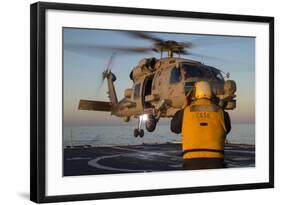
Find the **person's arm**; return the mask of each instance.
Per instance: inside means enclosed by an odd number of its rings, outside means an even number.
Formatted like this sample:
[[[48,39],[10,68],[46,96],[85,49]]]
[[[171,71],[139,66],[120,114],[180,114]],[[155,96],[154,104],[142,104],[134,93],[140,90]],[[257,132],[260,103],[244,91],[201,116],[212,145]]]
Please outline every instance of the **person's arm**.
[[[183,105],[181,110],[177,111],[174,115],[171,121],[171,123],[170,127],[171,131],[177,134],[181,133],[182,131],[183,115],[185,107],[189,106],[191,103],[191,98],[194,94],[194,92],[193,90],[189,90],[186,95],[186,99]]]
[[[226,130],[226,134],[228,134],[231,130],[231,122],[229,114],[225,111],[223,111],[224,115],[224,119]]]
[[[174,115],[171,121],[171,123],[170,127],[171,131],[177,134],[181,133],[182,131],[182,127],[183,117],[184,109],[180,109],[182,110],[177,111]]]
[[[183,108],[184,108],[190,105],[192,100],[193,99],[191,99],[193,95],[194,97],[194,90],[189,90],[186,95],[186,99],[182,107]]]

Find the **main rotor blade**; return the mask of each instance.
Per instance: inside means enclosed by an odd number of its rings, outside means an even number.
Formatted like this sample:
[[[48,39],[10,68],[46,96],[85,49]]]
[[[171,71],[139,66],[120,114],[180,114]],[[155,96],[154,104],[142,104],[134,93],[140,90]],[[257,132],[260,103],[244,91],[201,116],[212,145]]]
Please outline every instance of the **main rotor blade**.
[[[191,49],[193,47],[193,43],[191,42],[179,42],[179,45],[184,46],[182,47],[187,48]]]
[[[146,33],[139,31],[133,31],[131,32],[126,32],[129,34],[135,37],[142,38],[142,39],[146,39],[158,42],[163,42],[163,40],[161,39]]]
[[[153,51],[153,48],[149,47],[129,47],[109,46],[105,46],[90,44],[66,44],[64,47],[66,50],[71,51],[76,53],[89,55],[91,56],[99,54],[101,52],[118,51],[118,53],[138,53],[149,52]]]
[[[184,53],[186,54],[183,55],[189,55],[201,58],[202,60],[207,59],[215,60],[220,61],[229,62],[240,63],[236,61],[235,62],[229,59],[226,59],[218,57],[206,55],[196,53],[192,52],[188,52],[190,51]]]
[[[185,55],[189,55],[201,58],[205,58],[212,59],[220,60],[222,59],[217,57],[205,55],[192,52],[188,51],[185,50],[183,54]]]
[[[250,66],[251,64],[244,62],[236,61],[238,60],[226,59],[222,58],[213,56],[198,54],[199,53],[189,52],[185,51],[184,55],[188,55],[198,57],[202,60],[207,59],[215,60],[218,61],[222,62],[227,63],[237,64],[245,66]]]
[[[227,45],[232,44],[241,43],[241,38],[234,39],[228,40],[229,37],[226,37],[222,36],[219,38],[212,36],[201,36],[191,41],[194,47],[202,47],[223,45]]]

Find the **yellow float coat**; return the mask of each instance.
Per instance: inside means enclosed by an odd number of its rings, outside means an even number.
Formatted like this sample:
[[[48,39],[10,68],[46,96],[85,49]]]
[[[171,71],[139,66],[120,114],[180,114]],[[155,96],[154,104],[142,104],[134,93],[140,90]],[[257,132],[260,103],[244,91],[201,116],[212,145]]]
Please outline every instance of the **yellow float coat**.
[[[182,127],[182,141],[183,157],[184,159],[195,158],[223,158],[224,154],[223,153],[226,135],[226,127],[225,127],[223,110],[219,107],[207,99],[201,99],[194,101],[191,105],[184,108],[183,122]]]

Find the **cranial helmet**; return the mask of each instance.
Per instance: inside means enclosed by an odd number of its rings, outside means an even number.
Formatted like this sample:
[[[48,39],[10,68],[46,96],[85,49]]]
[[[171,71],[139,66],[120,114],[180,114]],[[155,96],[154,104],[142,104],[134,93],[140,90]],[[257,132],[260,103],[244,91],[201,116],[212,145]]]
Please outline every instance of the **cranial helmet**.
[[[211,99],[212,95],[212,91],[211,86],[209,83],[210,82],[204,81],[199,81],[195,83],[195,98],[200,99],[204,98]]]

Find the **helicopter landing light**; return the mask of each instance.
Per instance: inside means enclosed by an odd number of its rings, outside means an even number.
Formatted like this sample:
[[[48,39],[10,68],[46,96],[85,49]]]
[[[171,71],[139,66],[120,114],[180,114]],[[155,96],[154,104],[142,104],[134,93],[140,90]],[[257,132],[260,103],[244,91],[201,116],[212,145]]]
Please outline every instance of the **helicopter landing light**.
[[[148,115],[146,114],[144,114],[140,116],[140,120],[142,120],[144,122],[148,120]]]

